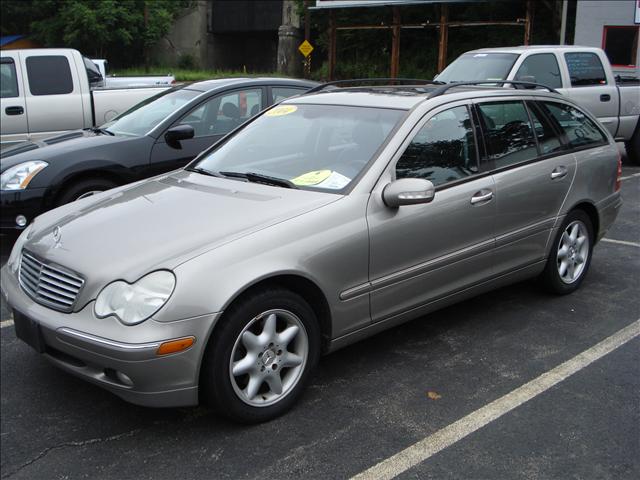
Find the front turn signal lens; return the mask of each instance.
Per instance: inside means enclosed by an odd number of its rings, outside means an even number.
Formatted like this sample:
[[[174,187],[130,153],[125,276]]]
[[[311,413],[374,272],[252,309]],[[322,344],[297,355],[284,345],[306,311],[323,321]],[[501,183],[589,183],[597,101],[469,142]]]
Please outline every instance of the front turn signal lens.
[[[195,337],[186,337],[178,339],[165,342],[160,345],[156,353],[158,355],[165,355],[179,352],[187,349],[192,346],[195,342]]]

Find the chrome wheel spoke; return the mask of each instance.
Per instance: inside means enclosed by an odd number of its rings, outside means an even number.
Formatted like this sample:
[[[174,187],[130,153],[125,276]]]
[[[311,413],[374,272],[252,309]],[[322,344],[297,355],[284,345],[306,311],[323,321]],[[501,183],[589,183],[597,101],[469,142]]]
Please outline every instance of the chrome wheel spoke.
[[[279,372],[275,372],[265,377],[265,381],[273,393],[278,394],[278,395],[282,393],[283,389],[282,379],[281,378]]]
[[[568,266],[568,279],[572,281],[573,280],[575,279],[575,264],[574,262],[570,262]]]
[[[263,377],[256,375],[250,375],[248,384],[244,392],[247,398],[251,400],[256,396],[263,382]]]
[[[569,238],[573,244],[577,239],[579,230],[579,224],[576,223],[570,228],[571,230],[569,234]]]
[[[568,266],[568,261],[562,261],[559,266],[559,273],[561,277],[564,277],[567,272]]]
[[[245,331],[242,335],[242,342],[247,351],[257,353],[261,351],[261,343],[259,337],[255,335],[249,331]]]
[[[284,348],[295,338],[298,333],[299,329],[297,326],[294,325],[287,328],[282,332],[278,334],[278,342],[281,347]]]
[[[558,255],[558,259],[563,260],[568,257],[568,249],[567,247],[563,245],[562,248],[561,247],[558,251],[557,257]]]
[[[303,360],[302,357],[290,352],[287,352],[285,356],[282,361],[282,367],[294,367],[302,364]]]
[[[262,340],[263,346],[275,340],[276,332],[276,327],[277,319],[275,314],[270,314],[265,320],[263,329],[260,335],[260,339]]]
[[[580,249],[583,247],[587,239],[587,237],[583,235],[579,237],[578,236],[576,243],[577,248]]]
[[[247,354],[244,358],[234,363],[232,368],[232,372],[234,376],[238,376],[246,374],[250,372],[255,369],[256,365],[256,361],[257,359],[255,355]]]

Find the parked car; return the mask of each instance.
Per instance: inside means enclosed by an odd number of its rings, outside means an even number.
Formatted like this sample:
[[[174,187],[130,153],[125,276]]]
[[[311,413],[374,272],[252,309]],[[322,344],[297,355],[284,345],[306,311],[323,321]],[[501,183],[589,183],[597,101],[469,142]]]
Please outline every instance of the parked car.
[[[612,224],[620,207],[620,158],[612,136],[595,119],[566,97],[541,91],[449,86],[324,88],[287,100],[254,118],[182,169],[86,198],[41,215],[19,238],[2,273],[2,288],[14,313],[16,335],[57,366],[139,405],[165,406],[194,405],[202,398],[236,421],[259,422],[281,415],[297,401],[318,357],[390,327],[499,286],[538,276],[550,290],[563,295],[578,289],[587,274],[594,246]]]
[[[108,88],[123,88],[147,86],[171,86],[175,84],[176,80],[174,76],[170,74],[164,75],[142,75],[136,76],[112,75],[108,75],[108,63],[106,59],[90,59],[95,65],[103,78],[104,86]]]
[[[516,80],[538,82],[554,89],[572,99],[595,115],[617,141],[624,141],[629,158],[640,165],[640,82],[636,79],[620,79],[615,76],[605,52],[598,48],[575,46],[529,46],[479,49],[464,53],[435,78],[440,81],[451,82],[489,80]]]
[[[26,143],[0,153],[0,229],[21,229],[37,215],[52,208],[111,188],[182,167],[203,150],[210,146],[249,118],[273,103],[293,95],[303,93],[318,83],[302,80],[276,78],[234,78],[207,81],[174,87],[140,103],[114,120],[94,129],[79,130],[38,142]]]
[[[95,64],[74,49],[25,49],[21,50],[1,50],[0,57],[1,86],[0,91],[0,145],[3,149],[29,140],[38,140],[66,131],[97,126],[111,120],[119,114],[168,87],[164,85],[139,88],[103,89],[104,80]]]

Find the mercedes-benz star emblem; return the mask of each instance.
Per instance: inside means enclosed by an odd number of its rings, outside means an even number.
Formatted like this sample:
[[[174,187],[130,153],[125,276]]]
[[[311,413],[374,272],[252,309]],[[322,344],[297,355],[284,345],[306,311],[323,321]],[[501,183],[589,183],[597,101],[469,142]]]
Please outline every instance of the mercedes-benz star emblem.
[[[56,226],[53,231],[53,238],[55,242],[54,248],[57,248],[61,246],[61,228],[58,226]]]

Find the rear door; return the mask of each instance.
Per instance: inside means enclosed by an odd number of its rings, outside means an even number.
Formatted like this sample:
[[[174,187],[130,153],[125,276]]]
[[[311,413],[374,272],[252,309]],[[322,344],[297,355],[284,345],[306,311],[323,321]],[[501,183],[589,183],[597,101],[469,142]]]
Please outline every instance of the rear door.
[[[491,275],[494,240],[494,218],[496,209],[493,178],[480,170],[476,137],[468,105],[459,103],[437,109],[418,125],[373,192],[368,206],[367,217],[370,233],[370,251],[371,313],[374,323],[438,299],[482,281]],[[430,203],[389,208],[382,202],[382,192],[389,179],[424,178],[433,182],[436,187],[435,199]]]
[[[1,120],[0,124],[2,139],[2,146],[6,147],[12,144],[27,140],[28,136],[28,126],[24,87],[22,80],[22,74],[18,54],[9,52],[3,53],[0,63],[0,96]]]
[[[85,124],[82,93],[77,70],[71,52],[60,51],[49,55],[31,54],[26,50],[20,53],[22,70],[26,72],[25,80],[26,86],[26,106],[29,113],[29,133],[31,139],[43,138],[59,132],[83,128]]]
[[[495,264],[496,274],[502,274],[516,270],[544,259],[545,248],[559,211],[566,197],[574,177],[576,166],[575,158],[566,148],[561,139],[561,135],[535,104],[515,99],[478,101],[476,107],[483,126],[489,169],[493,174],[496,192],[496,241]]]
[[[215,143],[227,134],[266,107],[265,100],[264,87],[251,87],[223,93],[210,97],[195,107],[171,126],[184,125],[189,125],[193,127],[195,133],[194,138],[181,141],[182,149],[176,149],[169,146],[164,139],[164,132],[157,140],[153,148],[151,156],[151,165],[155,174],[184,166],[198,154]]]

